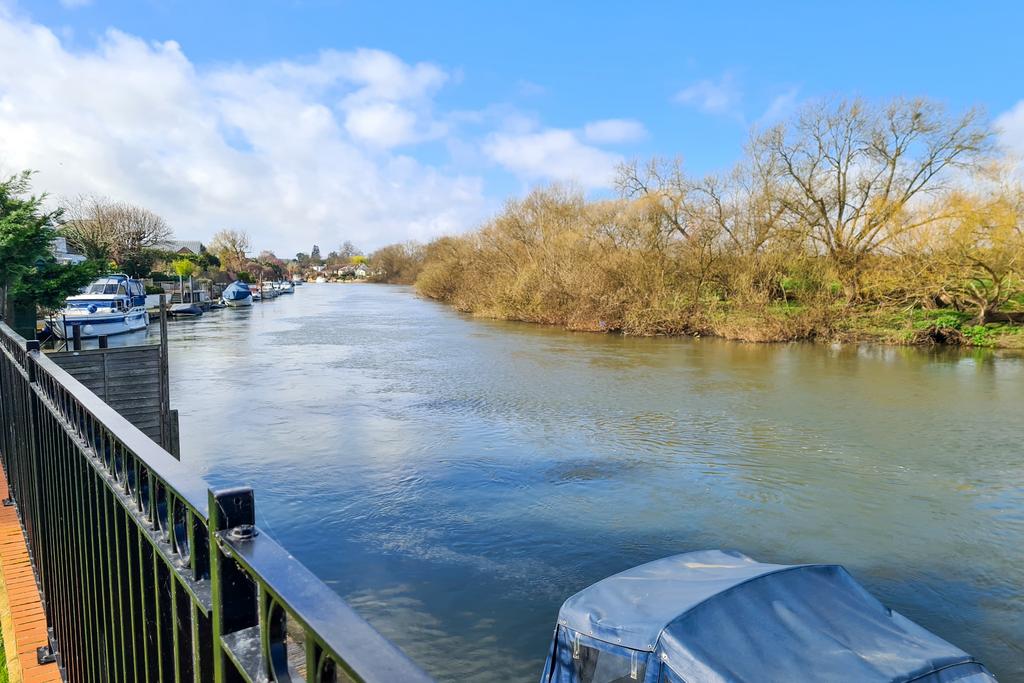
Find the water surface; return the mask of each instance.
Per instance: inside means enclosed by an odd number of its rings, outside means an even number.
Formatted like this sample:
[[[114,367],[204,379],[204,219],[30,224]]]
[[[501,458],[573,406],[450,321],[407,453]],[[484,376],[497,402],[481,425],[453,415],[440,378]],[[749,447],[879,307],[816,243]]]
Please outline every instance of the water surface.
[[[1010,355],[853,346],[749,345],[712,340],[634,339],[470,319],[400,288],[368,285],[304,285],[292,296],[170,324],[172,404],[181,411],[182,455],[214,485],[253,485],[261,525],[435,676],[448,681],[536,681],[560,602],[576,591],[609,574],[668,554],[712,547],[735,548],[769,563],[832,562],[844,564],[883,601],[979,657],[1005,680],[1024,680],[1024,426],[1024,359]]]

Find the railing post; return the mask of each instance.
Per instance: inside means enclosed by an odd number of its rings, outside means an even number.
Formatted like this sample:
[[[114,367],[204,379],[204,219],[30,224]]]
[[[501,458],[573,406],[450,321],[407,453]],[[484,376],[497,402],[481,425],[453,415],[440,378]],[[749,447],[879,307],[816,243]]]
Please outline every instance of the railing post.
[[[37,403],[30,388],[27,394],[30,425],[27,471],[30,481],[25,483],[31,488],[30,500],[24,501],[33,509],[22,511],[22,519],[28,531],[29,547],[36,574],[47,627],[47,643],[36,649],[37,663],[41,665],[56,662],[59,654],[54,633],[50,597],[44,587],[45,583],[41,577],[46,576],[48,559],[40,549],[47,532],[48,512],[42,501],[43,492],[41,455],[43,451],[43,439],[41,421]],[[30,386],[37,381],[36,357],[40,352],[40,342],[36,340],[26,340],[25,369]]]
[[[259,620],[256,590],[255,585],[233,559],[228,558],[221,549],[221,533],[225,534],[235,541],[251,540],[255,534],[255,507],[253,489],[246,487],[209,491],[208,498],[209,559],[210,565],[214,680],[218,683],[227,679],[225,667],[234,665],[227,661],[221,636],[257,625]]]
[[[35,365],[31,353],[40,351],[40,342],[37,340],[28,340],[26,343],[26,371],[29,377],[30,382],[36,382],[36,374]]]

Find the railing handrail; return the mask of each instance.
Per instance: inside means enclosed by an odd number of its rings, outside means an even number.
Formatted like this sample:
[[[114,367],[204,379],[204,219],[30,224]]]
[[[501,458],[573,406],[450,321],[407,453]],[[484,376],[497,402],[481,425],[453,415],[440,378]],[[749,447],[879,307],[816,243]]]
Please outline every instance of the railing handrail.
[[[38,368],[58,383],[93,416],[115,434],[121,443],[146,464],[150,471],[157,475],[192,506],[194,511],[202,515],[204,519],[208,519],[207,502],[208,484],[184,463],[173,456],[59,365],[40,351],[29,351],[28,355]],[[14,332],[9,329],[3,329],[3,333]],[[7,326],[0,322],[0,330]]]
[[[61,602],[63,614],[79,614],[82,609],[66,605],[62,590],[74,589],[80,578],[53,573],[77,562],[33,530],[55,525],[46,503],[51,500],[64,514],[79,507],[108,521],[123,519],[138,526],[139,539],[147,538],[170,578],[169,594],[175,607],[175,586],[193,602],[190,620],[209,617],[211,643],[192,643],[194,664],[197,680],[235,680],[225,674],[225,666],[235,666],[242,680],[291,680],[282,658],[288,654],[286,640],[297,632],[303,639],[308,680],[340,680],[341,671],[359,681],[431,681],[421,669],[363,619],[345,601],[255,525],[255,502],[251,489],[213,491],[191,468],[171,455],[52,360],[30,345],[0,320],[0,380],[5,383],[0,409],[32,424],[16,424],[15,429],[36,429],[39,433],[26,441],[24,433],[14,445],[6,433],[0,443],[3,459],[27,531],[35,565],[47,602]],[[40,460],[71,452],[71,458],[58,461],[65,471],[72,465],[80,472],[96,472],[107,493],[105,500],[116,501],[125,516],[121,517],[94,503],[70,499],[66,493],[51,490],[60,483]],[[60,647],[62,657],[110,657],[111,643],[99,654],[74,641]],[[129,549],[107,543],[105,548],[120,554],[99,569],[81,566],[90,572],[109,570],[109,580]],[[118,586],[145,583],[149,571],[140,559],[141,576],[116,577]],[[213,668],[203,669],[199,647],[212,647]],[[35,406],[17,405],[13,383],[20,382],[20,390]],[[153,652],[163,680],[168,651]],[[40,409],[46,413],[40,420],[62,432],[44,431],[34,417]],[[85,671],[86,663],[63,662],[68,671]],[[173,638],[174,670],[179,668],[179,639]],[[101,552],[88,546],[78,550],[82,557]],[[55,616],[57,631],[74,630]],[[147,596],[125,597],[146,607]],[[128,658],[124,655],[124,678],[129,679]],[[83,527],[86,537],[104,532]],[[50,444],[70,444],[51,453]],[[134,652],[131,673],[139,675]],[[253,638],[258,637],[258,651],[246,640]],[[153,581],[161,575],[153,563]],[[193,635],[204,631],[193,623]],[[97,643],[93,634],[84,642]]]

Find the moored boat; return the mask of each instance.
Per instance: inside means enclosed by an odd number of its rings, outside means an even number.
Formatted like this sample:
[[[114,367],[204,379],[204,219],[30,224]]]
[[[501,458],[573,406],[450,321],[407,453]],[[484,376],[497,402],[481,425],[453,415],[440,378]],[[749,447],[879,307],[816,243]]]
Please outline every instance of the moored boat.
[[[225,304],[230,307],[244,307],[252,305],[254,298],[253,294],[248,284],[240,281],[236,281],[224,288],[222,295],[222,299]]]
[[[203,309],[199,304],[193,303],[180,303],[172,305],[168,311],[168,315],[172,317],[198,317],[203,315]]]
[[[278,283],[278,291],[282,294],[290,294],[294,292],[294,285],[289,281],[285,280]]]
[[[292,284],[295,286],[299,286],[305,283],[305,281],[301,275],[294,275],[292,278]]]
[[[63,338],[73,338],[75,329],[79,327],[82,338],[108,336],[147,329],[149,318],[146,308],[146,293],[142,283],[123,274],[115,274],[98,278],[86,288],[84,293],[67,297],[64,308],[56,314],[52,330],[57,336]]]
[[[209,293],[203,289],[191,289],[184,292],[184,296],[178,295],[182,303],[195,305],[202,311],[209,310],[213,302],[210,298]]]
[[[970,655],[880,603],[840,565],[780,565],[760,563],[738,552],[708,550],[673,556],[635,567],[600,581],[569,598],[562,607],[540,683],[597,683],[618,682],[671,683],[827,681],[946,683],[995,683],[995,678]]]

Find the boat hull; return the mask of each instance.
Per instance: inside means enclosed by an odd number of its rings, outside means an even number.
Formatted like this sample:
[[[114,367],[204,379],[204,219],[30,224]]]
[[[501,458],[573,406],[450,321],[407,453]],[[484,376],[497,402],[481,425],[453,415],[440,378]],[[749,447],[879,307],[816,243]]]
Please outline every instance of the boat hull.
[[[149,321],[148,313],[144,307],[138,307],[122,314],[86,315],[70,315],[62,314],[58,316],[53,327],[55,335],[63,339],[72,338],[76,327],[81,328],[81,338],[95,338],[101,336],[111,336],[131,332],[144,330],[148,327]]]
[[[176,304],[168,311],[168,315],[175,317],[198,317],[202,315],[204,311],[200,304]]]
[[[251,294],[241,299],[224,299],[224,303],[229,307],[247,307],[252,306],[253,302],[253,298]]]

